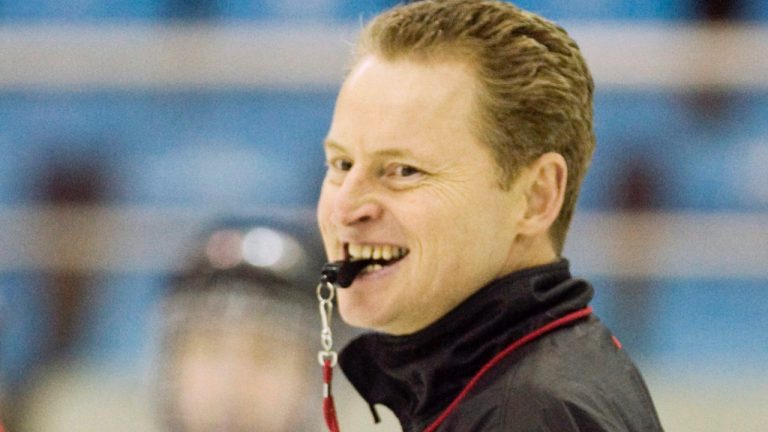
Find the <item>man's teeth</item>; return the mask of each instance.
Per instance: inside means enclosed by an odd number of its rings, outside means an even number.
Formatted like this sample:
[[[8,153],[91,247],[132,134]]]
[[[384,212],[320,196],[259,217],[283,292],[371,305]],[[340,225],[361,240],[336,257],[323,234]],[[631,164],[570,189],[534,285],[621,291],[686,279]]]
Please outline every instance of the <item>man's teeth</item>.
[[[395,246],[387,245],[373,245],[349,244],[348,249],[349,256],[352,260],[371,259],[377,260],[381,259],[386,260],[397,259],[402,257],[407,253],[407,249]]]
[[[363,273],[369,273],[377,271],[382,269],[384,267],[380,264],[369,264],[363,269]]]

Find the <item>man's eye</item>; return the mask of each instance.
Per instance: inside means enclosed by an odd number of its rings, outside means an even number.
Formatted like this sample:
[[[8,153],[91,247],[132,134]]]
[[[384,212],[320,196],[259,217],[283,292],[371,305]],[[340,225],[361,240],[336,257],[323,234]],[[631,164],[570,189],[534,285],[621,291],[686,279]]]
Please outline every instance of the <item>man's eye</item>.
[[[352,162],[346,159],[335,159],[329,162],[329,166],[330,166],[335,169],[341,171],[349,171],[352,167]]]
[[[398,165],[394,167],[393,174],[398,177],[409,177],[417,175],[422,172],[418,169],[409,165]]]

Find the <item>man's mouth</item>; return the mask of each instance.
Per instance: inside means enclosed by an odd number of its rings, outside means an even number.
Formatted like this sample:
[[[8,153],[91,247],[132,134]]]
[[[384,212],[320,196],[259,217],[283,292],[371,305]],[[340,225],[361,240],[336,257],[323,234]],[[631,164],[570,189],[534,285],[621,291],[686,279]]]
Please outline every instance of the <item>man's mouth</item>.
[[[364,274],[373,273],[397,262],[406,256],[410,252],[407,248],[391,245],[346,243],[344,246],[345,261],[366,261],[366,265],[359,274]]]

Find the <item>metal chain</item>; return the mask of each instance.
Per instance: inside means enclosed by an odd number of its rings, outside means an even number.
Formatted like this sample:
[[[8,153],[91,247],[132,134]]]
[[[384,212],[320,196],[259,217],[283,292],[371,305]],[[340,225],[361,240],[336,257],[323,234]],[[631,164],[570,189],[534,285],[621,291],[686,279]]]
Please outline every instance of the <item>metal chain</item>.
[[[319,301],[319,309],[321,320],[321,345],[323,349],[318,354],[318,360],[321,365],[325,365],[326,361],[330,361],[331,368],[337,364],[337,353],[332,350],[333,340],[332,335],[331,324],[333,309],[333,300],[335,296],[335,285],[323,279],[317,286],[317,297]]]

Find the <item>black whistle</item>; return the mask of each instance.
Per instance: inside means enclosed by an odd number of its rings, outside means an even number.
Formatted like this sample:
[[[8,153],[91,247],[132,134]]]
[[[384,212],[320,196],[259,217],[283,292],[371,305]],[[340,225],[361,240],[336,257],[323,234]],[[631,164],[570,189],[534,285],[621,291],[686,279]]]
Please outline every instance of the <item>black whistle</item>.
[[[360,260],[356,261],[337,261],[324,264],[321,271],[321,281],[335,284],[342,288],[346,288],[350,286],[355,278],[369,263],[367,260]]]

